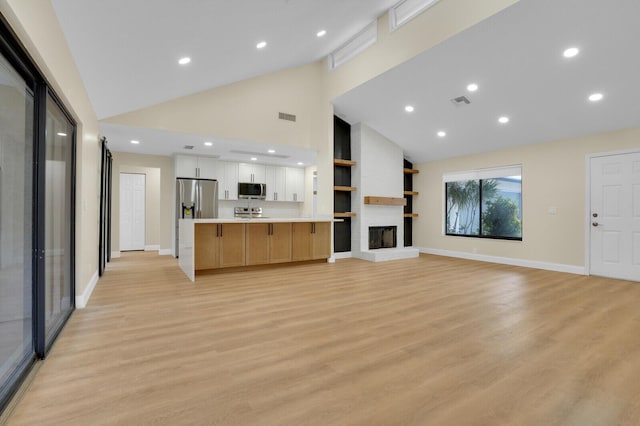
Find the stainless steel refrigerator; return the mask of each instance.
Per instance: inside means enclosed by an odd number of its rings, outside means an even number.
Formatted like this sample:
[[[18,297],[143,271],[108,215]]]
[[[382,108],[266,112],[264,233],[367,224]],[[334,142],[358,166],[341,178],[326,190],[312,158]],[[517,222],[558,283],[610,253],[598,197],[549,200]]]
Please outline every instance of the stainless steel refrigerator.
[[[205,179],[177,178],[176,183],[176,199],[175,248],[176,258],[179,254],[179,219],[214,218],[218,218],[218,180]]]

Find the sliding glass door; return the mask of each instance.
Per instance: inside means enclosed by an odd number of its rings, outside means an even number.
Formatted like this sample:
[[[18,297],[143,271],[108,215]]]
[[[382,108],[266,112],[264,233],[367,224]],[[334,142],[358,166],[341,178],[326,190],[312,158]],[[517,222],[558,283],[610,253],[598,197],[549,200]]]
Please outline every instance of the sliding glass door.
[[[75,265],[75,123],[13,36],[0,15],[0,414],[38,357],[43,359],[75,307],[74,269]]]
[[[46,103],[45,154],[45,206],[44,210],[45,242],[45,302],[45,320],[46,348],[50,345],[74,307],[72,290],[73,286],[72,230],[73,206],[73,183],[74,126],[49,92]]]
[[[8,391],[8,387],[34,358],[33,317],[32,313],[33,299],[33,265],[32,261],[33,215],[33,195],[34,123],[34,95],[25,81],[8,62],[5,58],[0,55],[0,403]]]

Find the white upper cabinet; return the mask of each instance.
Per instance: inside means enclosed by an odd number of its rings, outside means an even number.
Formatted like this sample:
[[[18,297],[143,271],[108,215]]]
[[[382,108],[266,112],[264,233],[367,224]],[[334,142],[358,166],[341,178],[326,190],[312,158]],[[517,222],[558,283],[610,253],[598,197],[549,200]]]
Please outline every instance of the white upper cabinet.
[[[270,166],[265,166],[266,178],[265,180],[267,193],[266,198],[267,201],[286,201],[286,167]]]
[[[202,157],[186,155],[176,155],[175,162],[176,178],[193,178],[216,179],[216,159],[212,157]]]
[[[197,178],[198,158],[194,156],[176,155],[175,162],[176,178]]]
[[[219,161],[217,163],[218,176],[215,178],[218,179],[218,198],[221,200],[238,200],[238,170],[239,172],[238,163],[233,162]]]
[[[303,202],[305,190],[305,170],[301,168],[274,166],[259,164],[251,164],[226,161],[220,161],[212,157],[203,157],[188,155],[175,155],[175,169],[177,178],[193,178],[214,179],[218,180],[218,199],[223,200],[238,200],[238,182],[265,183],[267,192],[266,201],[280,201]]]
[[[199,178],[208,179],[218,179],[218,174],[219,174],[217,170],[218,166],[218,162],[215,158],[209,157],[198,157],[198,172]]]
[[[286,167],[286,201],[303,202],[304,200],[304,191],[305,187],[304,182],[304,169],[298,168],[294,168]]]
[[[258,164],[254,164],[240,163],[238,171],[238,182],[262,183],[266,183],[266,176],[265,165]]]

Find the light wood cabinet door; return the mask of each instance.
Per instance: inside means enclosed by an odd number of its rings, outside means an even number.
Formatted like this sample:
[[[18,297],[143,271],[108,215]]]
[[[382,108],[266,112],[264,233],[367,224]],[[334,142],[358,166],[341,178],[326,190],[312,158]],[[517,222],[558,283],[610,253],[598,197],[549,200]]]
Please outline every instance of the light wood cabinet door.
[[[194,239],[195,270],[202,270],[218,268],[219,266],[218,244],[219,244],[217,233],[218,233],[218,224],[202,223],[198,224],[195,224]]]
[[[309,260],[312,258],[311,254],[311,241],[312,235],[311,233],[312,223],[306,222],[294,222],[292,225],[292,261],[300,261]]]
[[[318,259],[329,258],[331,255],[331,223],[327,222],[317,222],[313,224],[312,247],[312,259]]]
[[[271,239],[269,233],[271,224],[265,223],[251,223],[246,225],[246,265],[252,265],[265,264],[269,263],[269,255],[270,241]]]
[[[220,225],[219,246],[219,267],[232,267],[245,265],[245,224],[231,224],[225,223]]]
[[[269,240],[269,263],[279,263],[290,262],[292,259],[292,223],[273,223],[271,226],[271,234]]]

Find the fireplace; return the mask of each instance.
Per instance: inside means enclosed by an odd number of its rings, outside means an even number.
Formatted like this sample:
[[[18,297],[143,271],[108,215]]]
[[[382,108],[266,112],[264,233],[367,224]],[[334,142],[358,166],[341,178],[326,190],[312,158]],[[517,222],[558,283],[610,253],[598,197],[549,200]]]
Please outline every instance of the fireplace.
[[[375,227],[369,227],[369,249],[391,248],[395,248],[397,244],[397,226],[377,226]]]

